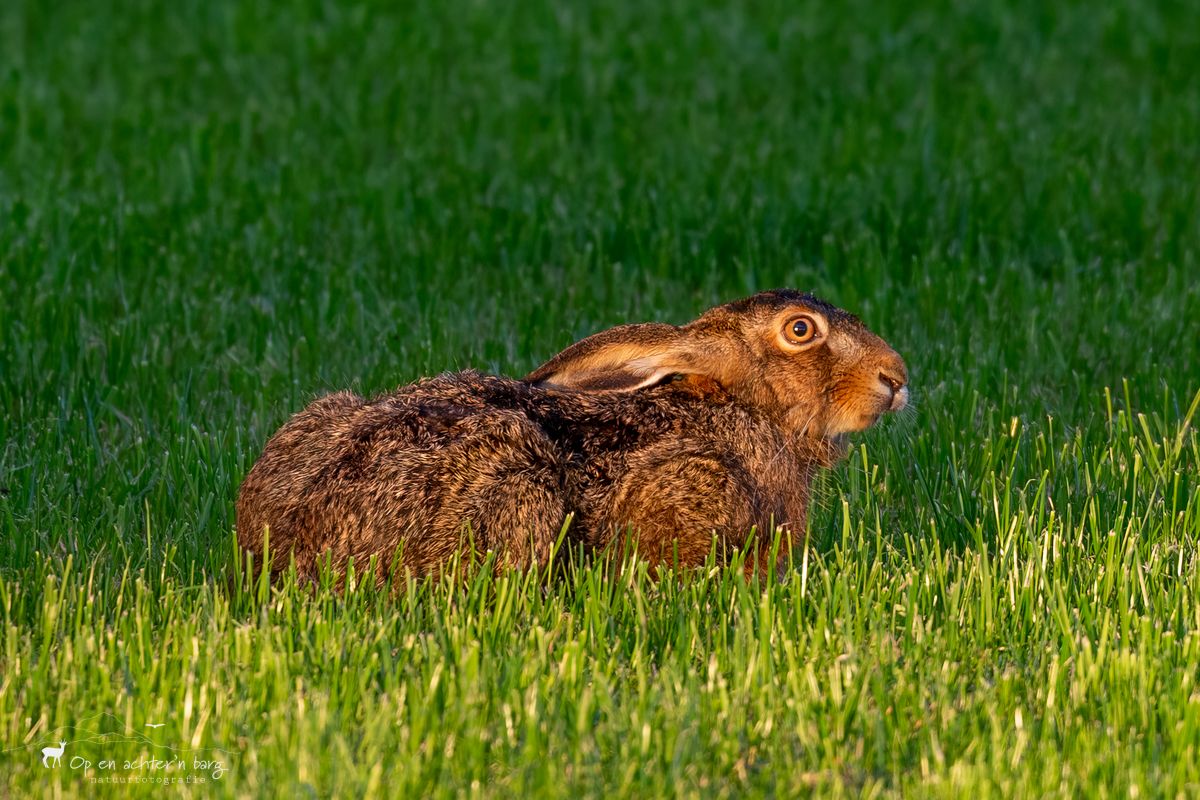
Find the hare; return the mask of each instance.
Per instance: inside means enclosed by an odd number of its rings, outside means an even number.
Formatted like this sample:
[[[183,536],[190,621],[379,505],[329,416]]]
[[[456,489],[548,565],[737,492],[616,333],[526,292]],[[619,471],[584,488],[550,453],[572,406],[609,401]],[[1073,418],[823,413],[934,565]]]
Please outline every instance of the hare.
[[[844,435],[870,427],[882,415],[905,407],[909,396],[907,368],[900,356],[855,317],[807,293],[777,289],[714,308],[685,326],[652,323],[621,326],[584,338],[520,380],[468,371],[421,380],[369,401],[344,391],[319,399],[293,417],[273,436],[242,485],[236,507],[239,544],[261,555],[266,528],[275,572],[293,557],[301,575],[312,578],[327,555],[336,569],[374,557],[416,576],[436,573],[471,541],[478,551],[496,550],[500,566],[544,566],[569,513],[568,540],[596,550],[629,541],[657,567],[702,565],[712,549],[752,548],[748,562],[765,571],[779,566],[804,534],[812,477],[845,455]],[[769,563],[770,533],[778,528],[785,534],[778,564]]]

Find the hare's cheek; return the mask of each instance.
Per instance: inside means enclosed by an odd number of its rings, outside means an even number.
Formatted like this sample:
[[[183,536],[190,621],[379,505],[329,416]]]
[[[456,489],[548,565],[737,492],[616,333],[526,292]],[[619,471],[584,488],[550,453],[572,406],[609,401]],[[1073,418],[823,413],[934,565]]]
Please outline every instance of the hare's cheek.
[[[848,402],[849,398],[845,398],[840,402],[836,401],[832,403],[826,416],[823,434],[826,437],[833,437],[862,430],[872,424],[874,420],[871,416],[865,415],[856,402]]]
[[[829,423],[828,410],[821,403],[806,403],[793,406],[786,412],[783,426],[786,431],[795,435],[814,437],[824,437]]]

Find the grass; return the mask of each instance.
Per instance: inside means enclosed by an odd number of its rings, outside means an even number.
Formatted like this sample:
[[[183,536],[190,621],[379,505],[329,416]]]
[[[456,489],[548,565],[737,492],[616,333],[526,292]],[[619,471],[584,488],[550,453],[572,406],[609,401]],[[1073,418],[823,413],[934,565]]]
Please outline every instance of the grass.
[[[1200,93],[1200,33],[1186,4],[899,3],[446,3],[423,7],[319,2],[15,3],[0,6],[0,781],[0,796],[157,794],[236,796],[655,796],[1188,797],[1200,792],[1200,327]],[[623,321],[688,320],[708,305],[775,285],[806,287],[859,314],[909,359],[918,413],[859,436],[850,458],[822,480],[809,545],[785,580],[763,586],[719,570],[653,583],[636,567],[620,575],[580,562],[550,585],[529,574],[414,587],[399,597],[362,588],[342,594],[236,581],[232,507],[238,483],[273,429],[315,395],[338,387],[378,392],[423,375],[468,366],[519,375],[583,334]],[[109,770],[109,775],[210,777],[205,784],[95,784],[69,761],[151,757],[171,742],[188,768]],[[39,751],[69,738],[61,768],[44,770]]]

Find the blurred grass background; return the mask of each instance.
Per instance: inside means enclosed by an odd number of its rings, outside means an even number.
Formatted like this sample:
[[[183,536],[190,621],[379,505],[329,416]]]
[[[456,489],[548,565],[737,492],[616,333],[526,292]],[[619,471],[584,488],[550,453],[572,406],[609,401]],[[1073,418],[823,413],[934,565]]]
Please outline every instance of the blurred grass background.
[[[234,752],[230,774],[198,791],[244,794],[704,794],[1187,796],[1200,790],[1196,543],[1200,533],[1200,450],[1184,419],[1200,385],[1200,91],[1200,28],[1185,3],[554,3],[112,2],[41,4],[17,1],[0,7],[0,666],[0,768],[11,795],[108,792],[67,771],[49,780],[32,753],[58,728],[103,711],[137,724],[146,705],[172,720],[161,737]],[[823,482],[805,572],[776,587],[747,586],[727,576],[670,586],[585,572],[547,594],[518,576],[467,593],[430,586],[403,602],[228,589],[235,489],[272,430],[315,395],[338,387],[380,392],[420,376],[468,366],[519,375],[580,336],[625,321],[686,321],[713,304],[777,285],[809,289],[860,315],[909,360],[918,414],[858,437],[863,447]]]

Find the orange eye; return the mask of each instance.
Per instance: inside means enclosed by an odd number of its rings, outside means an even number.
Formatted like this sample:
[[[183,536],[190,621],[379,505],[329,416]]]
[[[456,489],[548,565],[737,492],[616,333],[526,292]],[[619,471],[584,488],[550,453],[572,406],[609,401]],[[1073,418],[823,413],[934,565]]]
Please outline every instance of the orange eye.
[[[789,319],[785,324],[783,330],[786,340],[792,344],[806,344],[812,341],[818,332],[817,322],[811,316],[802,315]]]

